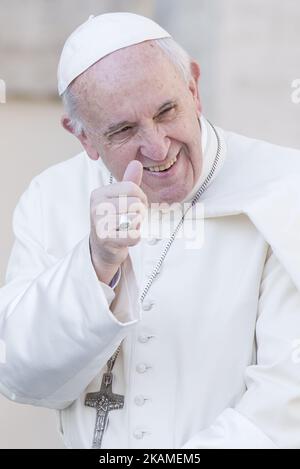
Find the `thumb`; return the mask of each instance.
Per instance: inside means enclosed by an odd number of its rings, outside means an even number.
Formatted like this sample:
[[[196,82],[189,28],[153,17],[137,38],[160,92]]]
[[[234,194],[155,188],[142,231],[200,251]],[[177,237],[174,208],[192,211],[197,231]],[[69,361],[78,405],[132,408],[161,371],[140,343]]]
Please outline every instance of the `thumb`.
[[[122,181],[129,181],[133,182],[139,186],[140,186],[142,180],[143,172],[143,168],[142,164],[138,161],[136,160],[132,160],[128,165],[124,173]]]

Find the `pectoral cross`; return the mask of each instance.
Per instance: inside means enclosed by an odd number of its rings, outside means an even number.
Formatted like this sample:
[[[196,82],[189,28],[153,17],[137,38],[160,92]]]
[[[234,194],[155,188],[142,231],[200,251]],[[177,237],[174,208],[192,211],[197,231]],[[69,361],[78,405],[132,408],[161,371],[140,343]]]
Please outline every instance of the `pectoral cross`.
[[[91,407],[96,408],[97,413],[92,446],[92,449],[100,449],[101,447],[103,436],[107,426],[108,420],[109,412],[113,410],[122,409],[124,405],[124,396],[112,393],[112,382],[113,376],[111,371],[109,371],[103,375],[100,391],[99,392],[87,393],[85,401],[85,405]]]

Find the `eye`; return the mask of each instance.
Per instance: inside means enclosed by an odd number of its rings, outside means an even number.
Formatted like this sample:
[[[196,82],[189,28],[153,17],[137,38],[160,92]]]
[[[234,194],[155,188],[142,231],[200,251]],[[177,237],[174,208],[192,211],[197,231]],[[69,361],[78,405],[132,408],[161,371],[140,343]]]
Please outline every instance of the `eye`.
[[[132,129],[132,127],[128,126],[125,127],[116,132],[115,135],[119,134],[124,133]]]
[[[170,106],[172,107],[169,107],[160,112],[157,117],[158,119],[162,117],[172,115],[172,111],[176,110],[175,109],[175,106]]]
[[[125,126],[119,130],[108,136],[109,139],[112,140],[118,141],[128,137],[131,135],[131,130],[132,132],[133,128],[132,126]]]
[[[115,135],[119,135],[124,134],[133,128],[128,125],[124,126],[126,127],[122,127],[122,129],[118,130],[117,131],[110,135],[110,137],[114,137]]]

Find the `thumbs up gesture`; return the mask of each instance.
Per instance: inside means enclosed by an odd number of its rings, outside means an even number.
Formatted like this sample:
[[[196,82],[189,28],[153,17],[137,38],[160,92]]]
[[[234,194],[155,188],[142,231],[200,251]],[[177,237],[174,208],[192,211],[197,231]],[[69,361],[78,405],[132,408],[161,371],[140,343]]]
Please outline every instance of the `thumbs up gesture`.
[[[90,245],[91,260],[99,280],[105,283],[109,284],[118,269],[128,256],[128,247],[136,245],[140,240],[140,222],[148,204],[146,195],[140,187],[142,181],[143,171],[143,165],[139,162],[133,159],[128,165],[124,173],[122,181],[96,189],[91,193],[90,204],[90,218],[91,222]],[[129,225],[126,230],[127,221]]]
[[[141,163],[135,160],[132,160],[128,165],[123,176],[123,177],[122,181],[126,181],[135,183],[138,186],[140,186],[142,181],[143,171],[143,167]]]

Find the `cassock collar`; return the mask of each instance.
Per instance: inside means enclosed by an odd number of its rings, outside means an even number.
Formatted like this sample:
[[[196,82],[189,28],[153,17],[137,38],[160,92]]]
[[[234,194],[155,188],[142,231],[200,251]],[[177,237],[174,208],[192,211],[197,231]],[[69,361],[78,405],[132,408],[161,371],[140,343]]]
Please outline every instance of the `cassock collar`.
[[[191,201],[207,177],[213,166],[216,156],[218,148],[218,141],[214,130],[211,124],[202,115],[200,118],[201,133],[202,156],[202,170],[199,178],[197,182],[190,193],[186,196],[182,203],[186,203]],[[214,173],[207,186],[208,187],[214,179],[220,170],[224,163],[226,155],[226,146],[224,137],[221,129],[216,129],[219,139],[220,144],[220,148],[218,164]]]

